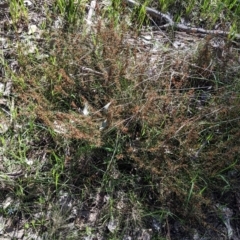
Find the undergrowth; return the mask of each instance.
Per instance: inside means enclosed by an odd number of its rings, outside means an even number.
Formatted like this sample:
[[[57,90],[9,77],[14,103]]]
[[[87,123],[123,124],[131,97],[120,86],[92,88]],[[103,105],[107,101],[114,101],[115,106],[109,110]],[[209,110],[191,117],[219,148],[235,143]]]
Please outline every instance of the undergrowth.
[[[16,178],[3,178],[2,189],[4,194],[14,195],[14,203],[2,212],[5,216],[10,215],[31,219],[25,228],[32,228],[53,239],[70,238],[69,232],[59,231],[64,224],[70,223],[63,217],[69,213],[63,210],[61,203],[54,205],[62,191],[68,192],[73,199],[78,199],[77,208],[88,211],[95,206],[99,211],[93,222],[87,228],[83,223],[87,218],[77,217],[81,234],[91,236],[97,233],[96,226],[102,225],[101,232],[108,239],[119,239],[127,235],[138,236],[141,228],[147,229],[153,220],[160,224],[151,234],[156,238],[170,236],[173,228],[169,227],[173,221],[182,223],[182,231],[190,232],[194,228],[213,228],[209,215],[216,212],[216,203],[228,205],[239,184],[239,86],[239,71],[234,71],[230,68],[237,60],[237,56],[231,50],[230,42],[223,50],[225,54],[217,54],[210,44],[211,38],[206,38],[196,51],[186,57],[182,55],[168,59],[162,65],[158,64],[166,53],[160,51],[155,64],[157,71],[150,77],[152,55],[147,52],[141,52],[135,45],[130,43],[127,38],[134,38],[137,34],[123,21],[116,26],[116,21],[105,21],[99,20],[91,33],[58,30],[52,35],[53,39],[44,45],[44,51],[49,55],[43,62],[35,55],[25,55],[19,45],[17,56],[19,67],[15,73],[8,69],[7,73],[13,80],[13,89],[16,106],[16,115],[12,126],[1,138],[3,165],[5,172],[20,170],[24,173]],[[51,209],[51,221],[40,218],[35,219],[34,212],[40,211],[46,213]],[[105,232],[110,223],[114,226],[114,230]],[[62,14],[70,4],[58,9]],[[71,16],[67,15],[72,24],[76,8]],[[170,7],[165,4],[163,8]],[[28,162],[33,161],[33,165]]]

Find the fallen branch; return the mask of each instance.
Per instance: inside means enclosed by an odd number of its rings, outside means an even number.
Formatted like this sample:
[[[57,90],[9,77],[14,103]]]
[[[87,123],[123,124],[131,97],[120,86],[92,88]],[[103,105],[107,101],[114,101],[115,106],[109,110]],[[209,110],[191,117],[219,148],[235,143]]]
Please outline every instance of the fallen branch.
[[[198,33],[213,35],[227,36],[232,34],[230,32],[218,30],[208,30],[201,28],[199,28],[189,27],[183,24],[178,23],[174,22],[170,16],[166,14],[160,12],[152,8],[146,7],[145,9],[147,14],[154,18],[161,20],[165,20],[166,24],[162,26],[159,27],[162,28],[167,28],[165,27],[171,26],[177,29],[185,32]],[[123,0],[124,3],[131,8],[141,6],[141,5],[133,0]],[[236,39],[240,40],[240,34],[234,34],[235,39]]]
[[[95,0],[91,1],[91,2],[88,14],[87,19],[86,21],[88,26],[86,32],[88,33],[90,31],[92,24],[92,18],[94,14],[94,12],[96,5],[96,0]]]

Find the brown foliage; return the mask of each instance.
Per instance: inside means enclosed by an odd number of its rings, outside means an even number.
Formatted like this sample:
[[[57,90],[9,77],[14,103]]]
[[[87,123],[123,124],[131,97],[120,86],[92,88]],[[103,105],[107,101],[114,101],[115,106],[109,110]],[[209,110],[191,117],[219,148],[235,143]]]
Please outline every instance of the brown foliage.
[[[239,151],[236,145],[239,141],[239,132],[238,113],[239,99],[232,97],[227,98],[231,106],[223,102],[225,91],[214,89],[212,78],[216,73],[218,66],[212,52],[209,48],[209,40],[199,49],[197,57],[192,55],[196,62],[194,68],[183,60],[168,59],[164,66],[167,70],[153,79],[146,81],[150,67],[148,63],[151,58],[150,54],[142,54],[126,41],[127,28],[123,26],[117,31],[112,24],[105,26],[99,21],[95,34],[85,36],[79,33],[59,33],[47,64],[40,64],[37,69],[29,68],[26,76],[26,84],[19,97],[22,105],[34,104],[36,106],[29,113],[33,114],[49,128],[56,132],[56,127],[65,129],[57,132],[64,138],[73,139],[92,144],[99,147],[112,141],[116,138],[116,133],[123,138],[122,151],[118,156],[119,159],[130,159],[136,164],[138,168],[150,173],[153,181],[157,182],[159,187],[155,193],[161,203],[172,211],[184,217],[191,216],[193,220],[204,219],[204,206],[210,206],[211,179],[221,182],[216,176],[222,173],[229,165],[233,164]],[[201,98],[204,94],[208,94],[208,90],[200,91],[194,87],[213,86],[214,90],[204,102]],[[79,108],[83,109],[86,103],[89,107],[90,115],[86,116],[79,114]],[[101,132],[99,126],[103,120],[107,120],[108,127]],[[112,103],[106,115],[102,109],[108,102]],[[179,74],[171,74],[174,69]]]

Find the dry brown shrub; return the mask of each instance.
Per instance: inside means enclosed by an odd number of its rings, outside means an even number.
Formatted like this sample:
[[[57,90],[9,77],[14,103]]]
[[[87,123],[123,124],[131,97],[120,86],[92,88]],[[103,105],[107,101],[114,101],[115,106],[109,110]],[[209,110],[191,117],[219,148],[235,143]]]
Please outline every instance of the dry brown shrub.
[[[238,118],[239,112],[235,110],[239,104],[238,100],[229,98],[230,107],[223,102],[224,92],[213,92],[212,95],[218,95],[219,102],[208,100],[204,103],[200,99],[198,91],[192,87],[213,86],[212,78],[219,67],[215,65],[211,65],[211,61],[217,62],[210,49],[208,40],[198,52],[198,56],[191,56],[195,61],[195,67],[185,61],[185,56],[180,56],[177,61],[169,56],[164,64],[166,70],[153,79],[148,79],[149,70],[155,66],[149,66],[151,54],[139,51],[125,41],[128,31],[124,25],[116,30],[113,24],[105,25],[99,21],[94,34],[84,35],[80,33],[66,33],[59,32],[48,64],[40,64],[37,69],[29,68],[24,90],[18,87],[22,104],[28,105],[33,103],[37,106],[31,114],[35,114],[37,119],[52,130],[56,129],[56,124],[65,130],[59,133],[64,138],[77,140],[89,143],[98,147],[114,141],[117,133],[122,137],[122,152],[118,155],[118,159],[130,159],[139,169],[151,174],[153,183],[157,184],[158,189],[151,190],[161,204],[181,217],[190,217],[193,222],[201,218],[203,223],[206,216],[205,208],[210,206],[211,200],[211,179],[229,166],[239,152],[235,146],[239,141],[238,122],[231,119]],[[80,115],[79,108],[83,109],[87,102],[91,112],[90,116]],[[108,128],[101,132],[98,127],[106,118],[109,124]],[[108,102],[112,103],[107,115],[101,110]],[[39,73],[45,73],[43,79]],[[198,81],[193,80],[194,76]],[[224,136],[219,136],[218,132]]]

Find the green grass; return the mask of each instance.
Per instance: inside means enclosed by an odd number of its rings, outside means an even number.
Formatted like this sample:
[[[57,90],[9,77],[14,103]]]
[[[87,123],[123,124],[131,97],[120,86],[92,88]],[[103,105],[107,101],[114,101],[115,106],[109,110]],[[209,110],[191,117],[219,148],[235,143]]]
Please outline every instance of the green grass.
[[[24,4],[25,3],[21,0],[19,1],[15,0],[12,0],[14,1],[10,1],[9,6],[9,10],[11,18],[11,19],[13,22],[13,24],[16,24],[22,21],[28,21],[28,10]]]
[[[9,106],[0,105],[10,114],[12,120],[8,130],[0,135],[0,177],[1,183],[0,214],[3,218],[18,222],[18,229],[25,229],[25,235],[37,234],[48,239],[74,239],[103,236],[107,239],[123,239],[129,236],[135,239],[148,235],[153,239],[178,239],[184,235],[192,239],[195,229],[202,236],[215,236],[220,232],[226,234],[222,229],[211,232],[216,222],[211,222],[210,217],[221,220],[216,205],[226,206],[238,213],[239,209],[234,201],[239,184],[239,99],[240,95],[238,57],[239,51],[234,44],[224,49],[226,55],[217,58],[208,38],[199,40],[199,44],[189,50],[177,50],[159,40],[161,47],[155,55],[136,38],[152,23],[146,17],[144,8],[148,6],[173,14],[174,20],[191,19],[191,24],[211,30],[218,23],[224,31],[239,32],[239,7],[236,1],[141,1],[143,5],[131,11],[123,6],[119,0],[98,8],[98,19],[90,32],[85,32],[86,1],[57,0],[46,11],[48,20],[41,23],[45,42],[37,41],[37,52],[26,54],[24,44],[20,42],[11,54],[18,62],[18,70],[11,69],[9,60],[1,56],[5,74],[2,78],[3,84],[10,78],[13,83],[11,95],[1,97],[13,103]],[[22,1],[10,1],[11,26],[16,32],[20,25],[30,21],[28,10]],[[60,29],[47,31],[54,22],[58,15],[65,21]],[[233,226],[239,224],[238,214],[234,214],[232,221]],[[88,105],[89,116],[80,113]],[[44,60],[39,59],[40,54],[48,54]],[[111,102],[107,112],[102,108]],[[103,122],[108,124],[102,129]],[[132,24],[126,23],[132,18]]]
[[[70,25],[70,26],[76,24],[81,18],[82,20],[82,10],[83,12],[82,5],[83,7],[86,3],[86,1],[82,1],[78,0],[79,1],[69,0],[57,0],[56,3],[56,8],[58,12],[59,10],[60,15],[65,19],[66,23]]]

